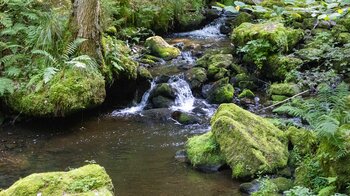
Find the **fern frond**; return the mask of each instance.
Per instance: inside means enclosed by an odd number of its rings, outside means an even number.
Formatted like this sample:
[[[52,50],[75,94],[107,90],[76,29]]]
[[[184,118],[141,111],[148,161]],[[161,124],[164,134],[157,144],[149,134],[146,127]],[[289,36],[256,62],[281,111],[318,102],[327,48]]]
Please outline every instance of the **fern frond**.
[[[42,50],[33,50],[32,53],[34,54],[41,55],[45,57],[47,59],[55,66],[59,65],[58,62],[58,60],[56,58],[46,51]]]
[[[20,75],[21,71],[22,70],[16,67],[12,66],[7,68],[6,67],[5,74],[6,76],[11,77],[16,77]]]
[[[0,77],[0,97],[4,96],[6,94],[12,94],[14,91],[14,84],[12,80],[8,78],[2,77]]]
[[[318,135],[322,138],[325,138],[323,137],[330,139],[328,138],[334,137],[335,134],[338,128],[339,128],[340,122],[336,119],[332,117],[327,115],[323,115],[319,119],[318,118],[319,122],[316,127],[316,131]]]
[[[75,53],[80,45],[88,39],[81,38],[77,38],[77,39],[70,43],[68,45],[64,53],[63,54],[64,57],[67,58]],[[67,60],[69,59],[64,59]]]
[[[58,69],[53,67],[47,67],[44,71],[43,76],[44,82],[45,84],[49,82],[54,76],[58,71]]]

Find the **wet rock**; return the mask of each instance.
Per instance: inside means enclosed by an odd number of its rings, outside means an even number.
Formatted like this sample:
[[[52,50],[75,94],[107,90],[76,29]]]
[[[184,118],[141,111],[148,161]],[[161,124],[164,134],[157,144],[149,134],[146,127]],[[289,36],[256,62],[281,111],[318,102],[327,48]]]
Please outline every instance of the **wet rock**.
[[[177,18],[176,25],[175,23],[176,30],[181,31],[189,31],[194,30],[200,28],[201,25],[205,19],[205,17],[202,13],[198,12],[188,12],[184,14],[179,14]]]
[[[186,73],[186,78],[189,83],[190,83],[191,89],[200,89],[200,88],[207,80],[207,73],[205,69],[200,67],[194,67]]]
[[[272,172],[287,165],[289,153],[288,152],[287,140],[284,133],[267,120],[250,112],[245,110],[234,104],[221,104],[214,116],[211,119],[212,132],[215,137],[215,141],[219,144],[221,153],[232,170],[232,176],[236,178],[240,178],[253,176],[259,173],[260,174]]]
[[[171,115],[172,111],[167,108],[158,108],[154,109],[150,109],[142,111],[142,114],[143,116],[141,120],[154,121],[168,121],[171,117]]]
[[[166,97],[171,99],[175,99],[175,93],[171,86],[167,83],[162,83],[158,84],[150,94],[151,99],[153,97],[161,96]]]
[[[194,115],[186,113],[180,111],[176,111],[172,113],[172,118],[182,124],[186,125],[199,123],[200,121],[200,119]]]
[[[185,163],[189,162],[189,159],[188,161],[186,150],[181,150],[177,151],[175,155],[175,159],[180,162]]]
[[[207,99],[209,103],[213,103],[217,104],[224,103],[228,103],[232,102],[234,94],[234,89],[232,85],[228,83],[229,79],[228,78],[224,78],[214,83],[210,88],[207,94]]]
[[[241,192],[245,193],[250,194],[259,190],[259,188],[260,184],[258,180],[253,180],[253,181],[240,184],[239,189]]]
[[[179,42],[173,45],[173,46],[181,50],[182,50],[186,47],[185,46],[184,42]]]
[[[212,8],[213,9],[206,9],[205,12],[205,16],[207,20],[211,21],[215,19],[219,18],[222,12],[220,10]]]
[[[171,76],[164,75],[160,75],[162,76],[158,76],[156,79],[156,83],[158,84],[163,83],[167,83],[169,81],[170,77]]]
[[[158,36],[154,36],[146,39],[145,46],[149,48],[152,54],[158,57],[168,60],[178,57],[181,53],[181,51],[177,48],[168,44],[162,37]]]
[[[0,193],[2,195],[64,195],[68,194],[75,195],[107,195],[111,196],[114,195],[114,190],[111,178],[109,177],[104,168],[100,166],[95,164],[91,164],[77,169],[72,170],[68,172],[57,172],[39,173],[30,175],[24,178],[19,180],[9,188],[1,192]]]
[[[166,97],[160,96],[156,96],[151,99],[153,109],[154,108],[168,108],[174,104],[174,100]]]
[[[220,28],[220,33],[223,34],[227,35],[228,34],[231,32],[231,27],[227,25],[221,25]]]

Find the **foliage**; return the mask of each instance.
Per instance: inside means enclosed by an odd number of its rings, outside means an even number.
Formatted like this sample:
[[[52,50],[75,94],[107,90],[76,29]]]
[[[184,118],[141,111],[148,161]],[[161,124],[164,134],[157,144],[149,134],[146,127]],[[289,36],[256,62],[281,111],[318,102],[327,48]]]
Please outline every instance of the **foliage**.
[[[307,188],[299,186],[296,186],[294,187],[293,188],[289,190],[284,192],[284,195],[287,196],[316,196]]]
[[[250,59],[257,65],[258,69],[261,69],[263,67],[263,63],[267,60],[267,57],[272,47],[269,42],[263,39],[258,39],[256,40],[248,41],[246,45],[238,49],[238,52],[246,54],[244,56],[245,59]]]
[[[275,183],[274,183],[268,178],[261,178],[263,179],[259,179],[260,187],[259,186],[259,191],[252,193],[252,196],[267,196],[276,194],[278,192],[278,188]]]
[[[8,78],[2,77],[0,77],[0,97],[4,96],[4,95],[13,93],[14,91],[14,84],[12,80]]]

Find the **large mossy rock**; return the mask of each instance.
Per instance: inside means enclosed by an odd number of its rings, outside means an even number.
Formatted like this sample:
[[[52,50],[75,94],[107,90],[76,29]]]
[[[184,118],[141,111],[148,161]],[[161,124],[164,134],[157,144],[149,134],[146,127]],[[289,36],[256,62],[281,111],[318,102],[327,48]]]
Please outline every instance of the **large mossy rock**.
[[[186,73],[186,78],[189,83],[190,83],[191,89],[199,89],[207,80],[207,72],[204,68],[200,67],[194,67]]]
[[[178,57],[181,53],[181,51],[177,48],[168,44],[162,37],[158,36],[154,36],[146,39],[145,46],[149,48],[152,54],[158,57],[168,60]]]
[[[0,196],[14,196],[51,195],[76,195],[93,196],[97,195],[112,196],[114,195],[114,190],[112,182],[110,178],[106,172],[104,168],[96,164],[91,164],[86,166],[66,172],[57,172],[39,173],[30,175],[26,177],[15,182],[12,186],[5,190],[0,192]]]
[[[45,84],[39,89],[26,89],[18,90],[8,97],[8,103],[11,108],[17,112],[30,116],[34,116],[38,117],[43,116],[50,116],[61,117],[80,110],[87,109],[102,104],[106,96],[104,79],[102,75],[96,71],[91,71],[71,68],[58,73],[54,77],[49,83]]]
[[[303,35],[303,31],[290,28],[286,27],[281,23],[276,22],[272,21],[265,22],[256,24],[248,23],[243,23],[239,26],[233,30],[231,37],[233,43],[237,46],[244,46],[250,41],[259,39],[268,41],[272,48],[271,47],[270,51],[276,50],[281,51],[289,51],[302,39]]]
[[[222,104],[217,111],[211,120],[212,131],[215,139],[219,145],[222,154],[225,158],[226,162],[232,169],[232,176],[237,178],[248,177],[261,173],[272,172],[279,168],[283,168],[287,165],[288,155],[287,139],[283,132],[272,124],[267,120],[250,112],[245,110],[234,104]]]

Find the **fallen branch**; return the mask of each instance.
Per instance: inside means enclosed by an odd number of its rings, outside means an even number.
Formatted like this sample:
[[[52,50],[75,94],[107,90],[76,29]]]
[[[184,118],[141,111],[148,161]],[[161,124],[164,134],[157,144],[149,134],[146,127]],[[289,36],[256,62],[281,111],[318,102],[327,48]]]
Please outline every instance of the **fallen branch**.
[[[281,104],[285,103],[294,98],[300,96],[309,92],[311,90],[308,90],[304,91],[293,96],[289,98],[282,101],[276,103],[267,107],[263,108],[257,111],[260,111],[272,108]]]

